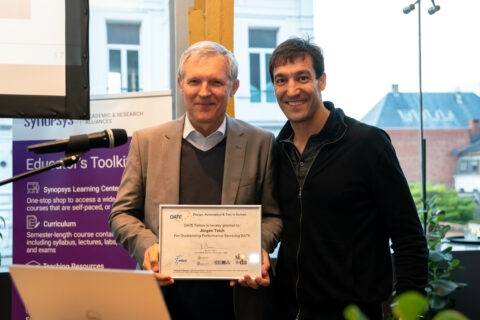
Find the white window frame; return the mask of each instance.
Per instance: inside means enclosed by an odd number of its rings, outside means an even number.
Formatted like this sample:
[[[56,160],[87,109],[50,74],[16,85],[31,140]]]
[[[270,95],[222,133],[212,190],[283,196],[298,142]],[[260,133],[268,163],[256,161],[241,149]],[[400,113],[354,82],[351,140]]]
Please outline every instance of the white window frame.
[[[261,101],[259,102],[251,102],[254,103],[265,103],[267,102],[266,95],[267,78],[266,73],[268,69],[268,65],[266,65],[265,58],[267,54],[272,54],[274,48],[250,48],[249,46],[249,60],[250,58],[250,54],[253,53],[258,53],[260,57],[260,66],[259,64],[260,72],[260,83]]]
[[[250,53],[258,53],[260,57],[260,62],[259,66],[260,70],[260,97],[261,97],[259,102],[254,102],[250,100],[250,103],[275,103],[273,102],[267,102],[267,78],[268,66],[265,60],[266,54],[272,54],[275,48],[250,47],[248,39],[247,42],[248,48],[249,68],[250,66]],[[251,31],[269,31],[274,32],[276,36],[275,39],[275,43],[277,44],[279,28],[266,28],[249,26],[248,28],[247,35]],[[249,77],[249,85],[251,88],[251,81]],[[250,75],[252,70],[249,70]],[[273,85],[273,78],[272,83]]]
[[[139,81],[138,86],[142,89],[142,79],[140,71],[141,69],[141,52],[140,45],[115,44],[107,44],[106,49],[106,56],[107,54],[106,60],[107,62],[106,67],[107,69],[106,74],[107,80],[106,78],[107,84],[107,93],[123,93],[122,89],[128,89],[127,60],[127,51],[137,51],[138,55],[138,61]],[[110,50],[120,50],[121,74],[121,85],[120,92],[111,91],[115,89],[110,88],[108,80],[108,76],[110,72]]]

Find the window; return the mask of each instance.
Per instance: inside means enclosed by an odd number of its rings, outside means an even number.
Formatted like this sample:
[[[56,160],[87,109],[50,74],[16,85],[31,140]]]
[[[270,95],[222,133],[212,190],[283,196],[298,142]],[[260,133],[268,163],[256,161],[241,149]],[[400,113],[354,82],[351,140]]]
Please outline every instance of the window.
[[[139,82],[139,61],[140,39],[140,24],[107,23],[107,36],[109,64],[108,65],[108,87],[107,92],[114,93],[138,91],[142,91]]]
[[[420,206],[422,171],[421,167],[419,131],[420,127],[419,98],[419,27],[417,18],[420,4],[422,18],[421,29],[423,38],[421,52],[423,119],[423,137],[426,142],[426,164],[427,200],[435,195],[436,208],[445,210],[446,216],[444,222],[450,223],[452,236],[463,236],[463,227],[471,221],[480,221],[478,209],[479,200],[474,191],[480,189],[478,146],[475,139],[480,131],[478,124],[480,117],[480,83],[471,70],[479,68],[480,45],[469,42],[468,31],[480,26],[473,9],[478,10],[480,3],[474,0],[465,0],[462,6],[443,0],[434,1],[442,10],[430,16],[427,11],[431,3],[424,1],[415,2],[416,11],[406,15],[401,11],[409,2],[398,3],[376,0],[369,3],[375,11],[364,10],[360,2],[348,1],[349,11],[345,12],[345,1],[314,1],[315,25],[315,40],[324,50],[327,85],[322,98],[333,102],[348,115],[385,130],[390,136],[403,171]],[[342,24],[348,20],[356,27],[352,30],[342,30]],[[447,50],[443,50],[445,41],[453,41],[457,46]],[[438,64],[449,60],[442,64],[443,70],[452,70],[439,77]],[[446,35],[441,39],[437,38],[439,34]],[[460,57],[459,52],[469,53]],[[452,150],[460,151],[452,155]]]
[[[474,173],[478,173],[479,169],[479,160],[471,160],[471,172]]]
[[[314,29],[313,24],[313,0],[287,0],[277,1],[274,6],[270,0],[242,0],[234,2],[234,53],[240,66],[239,73],[240,86],[235,95],[235,117],[241,119],[271,132],[276,135],[285,123],[286,118],[277,103],[268,69],[269,61],[274,48],[280,43],[294,36],[306,37],[313,36]]]
[[[277,30],[272,30],[250,29],[248,35],[249,56],[250,78],[250,102],[258,103],[263,102],[276,102],[272,81],[270,77],[268,66],[270,57],[273,50],[276,46]]]
[[[108,94],[115,94],[141,91],[146,92],[165,90],[170,90],[170,46],[169,19],[169,0],[145,0],[141,1],[131,0],[120,1],[102,0],[89,0],[90,10],[89,28],[90,74],[90,94],[94,96]]]

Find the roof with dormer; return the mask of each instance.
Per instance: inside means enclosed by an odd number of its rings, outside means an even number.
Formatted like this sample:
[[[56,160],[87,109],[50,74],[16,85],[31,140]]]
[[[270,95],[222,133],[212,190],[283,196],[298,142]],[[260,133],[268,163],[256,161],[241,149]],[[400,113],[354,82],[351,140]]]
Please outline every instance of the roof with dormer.
[[[480,152],[480,140],[478,141],[476,141],[469,145],[455,152],[459,156],[466,156],[476,154],[478,155]]]
[[[480,97],[473,93],[469,92],[448,92],[444,93],[423,93],[423,125],[424,129],[460,129],[469,128],[468,120],[475,119],[480,119]],[[379,127],[383,129],[419,129],[419,93],[390,92],[382,99],[362,118],[362,122]]]

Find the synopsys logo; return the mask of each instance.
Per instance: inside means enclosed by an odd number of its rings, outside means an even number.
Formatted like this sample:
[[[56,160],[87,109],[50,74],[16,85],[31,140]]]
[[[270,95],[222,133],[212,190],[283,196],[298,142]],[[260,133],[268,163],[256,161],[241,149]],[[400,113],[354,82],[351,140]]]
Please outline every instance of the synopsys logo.
[[[24,119],[24,127],[34,129],[38,127],[60,127],[64,128],[67,126],[73,126],[74,124],[74,120],[70,119],[30,119],[26,118],[28,119]]]
[[[188,260],[184,258],[180,255],[179,255],[175,257],[175,264],[177,265],[181,263],[186,263],[187,261]]]

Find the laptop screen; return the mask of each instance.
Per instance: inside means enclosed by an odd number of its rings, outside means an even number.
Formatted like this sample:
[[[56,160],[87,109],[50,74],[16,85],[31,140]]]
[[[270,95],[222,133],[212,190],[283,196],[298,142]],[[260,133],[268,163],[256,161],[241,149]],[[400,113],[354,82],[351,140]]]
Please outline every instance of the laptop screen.
[[[9,268],[12,279],[31,318],[36,320],[75,319],[101,320],[112,319],[144,319],[169,320],[170,317],[157,281],[152,272],[133,270],[95,269],[77,269],[46,266],[10,265]]]

